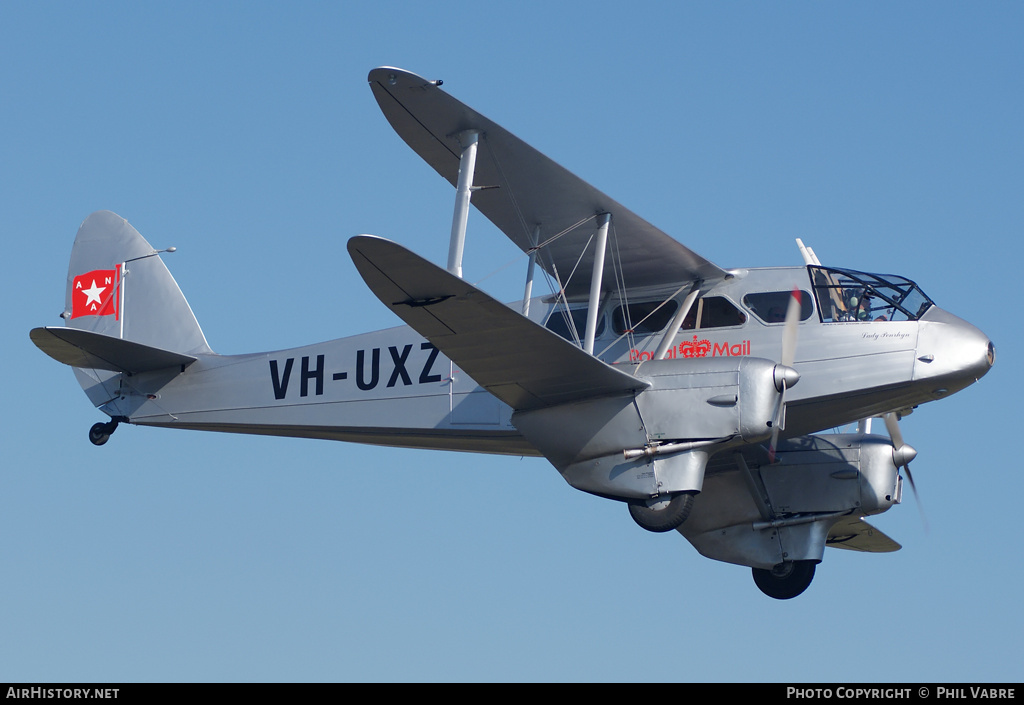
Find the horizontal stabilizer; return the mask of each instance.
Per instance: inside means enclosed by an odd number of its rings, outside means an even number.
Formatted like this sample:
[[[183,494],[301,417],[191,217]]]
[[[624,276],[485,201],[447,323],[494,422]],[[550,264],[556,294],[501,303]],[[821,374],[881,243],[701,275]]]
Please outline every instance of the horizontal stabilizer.
[[[845,518],[833,525],[827,539],[827,545],[832,547],[865,552],[895,552],[902,546],[874,527],[859,518],[851,516]]]
[[[491,297],[476,287],[391,241],[365,235],[352,238],[348,244],[348,250],[358,270],[373,293],[406,323],[426,338],[482,387],[517,410],[533,409],[593,397],[629,393],[648,387],[648,383],[603,362]]]
[[[76,368],[97,369],[119,372],[137,373],[173,367],[184,367],[196,361],[195,357],[153,347],[87,330],[59,327],[41,327],[30,330],[30,337],[36,346],[55,360]]]

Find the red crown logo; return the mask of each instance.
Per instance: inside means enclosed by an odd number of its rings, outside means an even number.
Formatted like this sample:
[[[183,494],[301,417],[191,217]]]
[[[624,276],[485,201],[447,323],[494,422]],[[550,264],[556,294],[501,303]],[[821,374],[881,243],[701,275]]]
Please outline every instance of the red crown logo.
[[[692,358],[705,357],[710,353],[712,345],[708,339],[699,340],[695,334],[692,341],[686,341],[679,344],[678,349],[683,358]]]

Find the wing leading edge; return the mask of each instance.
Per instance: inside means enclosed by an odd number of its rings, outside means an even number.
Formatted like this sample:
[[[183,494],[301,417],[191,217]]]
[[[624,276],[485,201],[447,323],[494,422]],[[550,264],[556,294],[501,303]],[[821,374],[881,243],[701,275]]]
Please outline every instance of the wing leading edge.
[[[490,120],[439,89],[434,83],[402,69],[383,67],[372,70],[367,79],[381,109],[396,132],[423,159],[454,186],[457,182],[462,147],[458,137],[469,129],[481,132],[474,183],[480,190],[473,192],[472,203],[524,252],[566,231],[540,249],[540,265],[550,274],[565,277],[575,268],[578,272],[569,283],[561,281],[570,297],[587,293],[595,249],[586,247],[596,228],[596,215],[610,212],[617,258],[625,286],[657,286],[725,277],[725,271],[695,253]],[[612,257],[607,258],[603,279],[606,289],[614,283]]]
[[[482,387],[517,410],[534,409],[592,397],[631,393],[647,387],[648,383],[601,361],[486,294],[472,285],[393,242],[364,234],[351,239],[347,247],[356,267],[371,290],[383,303],[411,327],[426,338]]]

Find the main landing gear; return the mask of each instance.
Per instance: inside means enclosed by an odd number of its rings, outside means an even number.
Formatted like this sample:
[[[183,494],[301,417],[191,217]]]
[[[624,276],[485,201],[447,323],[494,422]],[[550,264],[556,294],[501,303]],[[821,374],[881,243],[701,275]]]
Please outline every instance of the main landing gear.
[[[693,505],[695,492],[683,492],[667,498],[662,497],[644,501],[640,500],[629,502],[629,512],[634,521],[641,527],[649,531],[659,533],[671,531],[681,525],[688,517]]]
[[[794,598],[804,592],[813,580],[817,561],[805,560],[780,563],[769,570],[756,568],[752,568],[754,582],[761,591],[770,597],[781,600]]]
[[[116,429],[121,421],[128,421],[123,417],[113,417],[110,422],[102,422],[94,424],[90,429],[88,433],[90,442],[97,446],[101,446],[105,444]]]

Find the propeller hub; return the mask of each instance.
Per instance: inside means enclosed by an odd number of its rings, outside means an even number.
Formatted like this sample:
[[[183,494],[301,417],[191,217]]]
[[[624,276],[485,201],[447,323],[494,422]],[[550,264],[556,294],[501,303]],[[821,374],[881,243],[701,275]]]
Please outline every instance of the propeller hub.
[[[776,388],[780,393],[785,389],[791,389],[800,379],[800,374],[793,368],[787,365],[777,364],[773,370],[773,381]]]
[[[918,451],[908,444],[903,444],[898,447],[893,447],[893,461],[897,468],[907,466],[916,456]]]

